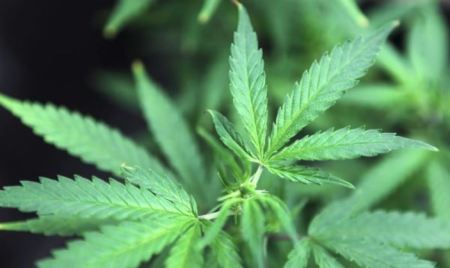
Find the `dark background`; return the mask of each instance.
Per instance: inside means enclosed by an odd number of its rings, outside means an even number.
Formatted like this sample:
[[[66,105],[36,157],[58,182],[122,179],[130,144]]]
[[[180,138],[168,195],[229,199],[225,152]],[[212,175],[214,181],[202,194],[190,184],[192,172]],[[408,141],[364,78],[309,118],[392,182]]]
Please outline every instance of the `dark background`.
[[[0,0],[0,92],[17,98],[56,103],[94,116],[122,129],[126,133],[135,128],[135,124],[141,124],[140,118],[121,109],[109,102],[93,89],[92,74],[99,69],[120,69],[129,68],[131,61],[138,55],[127,55],[126,38],[120,36],[114,40],[107,40],[103,38],[101,29],[103,21],[98,11],[107,10],[114,4],[113,0],[75,1],[45,0],[38,1],[22,0]],[[70,176],[74,174],[78,174],[89,177],[93,174],[99,174],[95,169],[45,143],[2,108],[0,114],[0,185],[15,185],[21,180],[36,180],[38,176],[54,177],[58,174]],[[48,256],[51,248],[63,246],[63,241],[58,238],[20,233],[10,233],[0,232],[0,267],[8,268],[30,267],[33,261]],[[25,217],[12,210],[1,209],[0,214],[0,222],[19,219]]]

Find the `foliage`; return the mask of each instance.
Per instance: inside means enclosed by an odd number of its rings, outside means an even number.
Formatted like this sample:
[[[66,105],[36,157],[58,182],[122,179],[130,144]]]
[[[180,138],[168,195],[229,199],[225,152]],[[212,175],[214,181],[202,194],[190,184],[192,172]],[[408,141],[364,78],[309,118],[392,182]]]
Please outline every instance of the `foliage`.
[[[246,9],[237,2],[239,20],[231,47],[229,79],[233,108],[228,117],[215,110],[221,107],[221,99],[228,100],[220,91],[224,74],[220,56],[208,75],[201,96],[201,108],[207,107],[220,142],[210,133],[206,122],[199,120],[198,133],[210,147],[209,152],[197,140],[182,104],[190,95],[182,95],[181,100],[172,100],[147,73],[142,63],[134,62],[132,69],[136,91],[123,94],[128,109],[140,107],[149,129],[161,152],[150,152],[118,131],[90,117],[57,106],[17,100],[0,94],[0,105],[17,117],[47,142],[116,177],[109,179],[58,176],[58,179],[40,178],[39,182],[22,181],[20,186],[8,186],[0,191],[0,206],[35,213],[36,217],[29,220],[1,223],[0,230],[29,232],[48,235],[78,236],[64,248],[53,251],[52,256],[38,262],[37,267],[120,267],[161,266],[156,257],[163,258],[165,267],[309,267],[314,263],[320,267],[434,267],[429,254],[434,249],[450,249],[449,172],[445,166],[450,150],[439,132],[441,128],[448,132],[446,103],[448,92],[444,74],[447,69],[445,27],[434,6],[430,4],[413,23],[408,43],[408,58],[404,59],[391,45],[383,47],[388,36],[398,24],[396,20],[373,28],[368,25],[373,17],[364,15],[355,2],[342,0],[334,2],[345,12],[351,26],[336,34],[331,40],[361,32],[357,37],[336,46],[308,67],[273,115],[271,107],[280,103],[268,89],[273,84],[265,70],[262,51]],[[428,122],[438,113],[437,131],[410,131],[411,136],[427,137],[442,150],[421,141],[371,129],[335,126],[313,134],[314,123],[353,87],[360,87],[344,97],[344,106],[363,106],[380,109],[409,109],[419,106],[418,118]],[[420,172],[424,165],[434,217],[419,212],[372,208],[391,194],[410,177]],[[314,161],[346,160],[375,156],[401,149],[410,150],[393,153],[365,172],[359,172],[361,179],[355,184],[351,176],[343,177]],[[112,36],[154,1],[135,2],[122,0],[115,9],[105,29],[106,34]],[[393,76],[395,85],[366,82],[358,86],[359,81],[374,63],[379,53],[381,61],[376,70]],[[331,197],[341,196],[314,214],[302,210],[304,197],[314,199],[307,192],[319,188],[319,202],[324,203]],[[208,22],[221,1],[206,0],[197,19]],[[273,25],[273,36],[283,36],[286,24]],[[290,40],[279,39],[279,48],[285,52]],[[300,1],[313,10],[313,2]],[[425,58],[423,51],[433,51],[433,55]],[[333,196],[320,195],[330,188]],[[127,88],[130,82],[125,78],[120,82]],[[407,129],[414,129],[405,118]],[[398,94],[393,88],[405,90]],[[438,42],[430,41],[438,35]],[[352,164],[340,163],[345,168]]]

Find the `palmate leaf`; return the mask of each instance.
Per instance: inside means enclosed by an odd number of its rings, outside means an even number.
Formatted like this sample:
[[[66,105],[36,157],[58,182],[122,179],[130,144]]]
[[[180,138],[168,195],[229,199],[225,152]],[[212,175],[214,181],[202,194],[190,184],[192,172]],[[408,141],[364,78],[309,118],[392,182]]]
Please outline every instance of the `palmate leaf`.
[[[113,37],[132,19],[136,16],[145,11],[147,7],[155,1],[153,0],[141,0],[137,1],[133,0],[116,0],[118,1],[111,14],[108,20],[104,29],[104,33],[106,37]]]
[[[141,63],[136,63],[132,66],[140,101],[142,109],[150,129],[154,135],[163,152],[171,164],[192,192],[205,182],[205,170],[199,149],[191,132],[185,120],[182,115],[178,110],[176,106],[150,78],[146,73]]]
[[[92,231],[98,229],[100,226],[115,223],[115,221],[108,219],[89,219],[77,217],[45,216],[41,216],[41,217],[33,219],[15,222],[10,222],[0,223],[0,231],[21,231],[47,235],[69,236],[78,235],[88,231]]]
[[[238,3],[239,19],[237,30],[234,35],[234,41],[231,47],[230,66],[230,89],[233,97],[234,105],[240,116],[245,127],[247,136],[252,143],[255,149],[254,153],[261,158],[264,152],[267,128],[267,119],[268,115],[267,100],[267,91],[265,79],[264,66],[262,56],[262,52],[258,47],[258,43],[256,34],[253,30],[249,17],[244,7]]]
[[[170,174],[159,174],[149,169],[144,169],[137,167],[127,167],[124,167],[123,176],[125,180],[141,187],[147,189],[156,194],[158,198],[163,198],[173,203],[180,210],[188,212],[189,211],[196,211],[197,206],[195,201],[181,186]]]
[[[212,252],[216,260],[220,267],[225,268],[238,268],[242,267],[241,260],[237,251],[236,245],[233,242],[228,234],[222,231],[214,240],[211,246]]]
[[[263,268],[264,266],[264,259],[263,240],[265,231],[265,216],[263,211],[260,205],[256,199],[247,199],[244,203],[242,208],[242,212],[241,231],[243,237],[249,247],[252,254],[255,260],[256,267]]]
[[[336,130],[331,129],[324,132],[314,134],[303,138],[288,146],[272,157],[273,160],[334,160],[351,159],[363,156],[367,157],[389,152],[395,150],[409,148],[418,148],[436,151],[436,148],[423,142],[397,136],[393,133],[382,133],[376,130],[370,130],[344,128]]]
[[[320,237],[321,240],[331,239],[334,237],[342,237],[348,239],[355,239],[362,238],[385,244],[389,244],[397,247],[404,248],[430,249],[437,248],[450,248],[450,226],[437,219],[429,218],[422,214],[410,212],[403,213],[393,212],[375,211],[377,212],[366,212],[346,220],[337,224],[331,225],[321,234],[312,234],[316,237]]]
[[[243,139],[234,127],[232,123],[224,116],[218,112],[209,110],[216,130],[222,142],[232,151],[238,156],[244,159],[252,160],[253,157],[251,151]]]
[[[372,65],[380,47],[393,28],[393,24],[379,29],[368,35],[360,37],[351,42],[335,47],[328,56],[327,54],[321,58],[319,62],[314,62],[310,69],[304,73],[300,82],[296,84],[293,92],[288,96],[278,112],[269,142],[268,154],[269,156],[278,150],[302,129],[317,117],[321,113],[333,105],[343,94],[347,90],[355,86],[360,78],[364,75],[368,68]]]
[[[150,259],[152,255],[159,253],[165,247],[187,230],[193,223],[191,218],[177,216],[173,217],[161,217],[156,220],[151,221],[133,222],[125,222],[115,226],[107,226],[102,228],[100,232],[89,232],[84,235],[84,240],[79,240],[69,243],[66,249],[57,250],[53,252],[53,257],[39,262],[38,267],[43,268],[70,267],[77,268],[118,267],[116,268],[129,267],[137,267],[142,262]]]
[[[431,205],[435,216],[450,224],[450,211],[449,207],[450,201],[450,174],[442,163],[435,161],[428,166],[427,173],[428,187],[429,185],[430,193]]]
[[[337,239],[333,240],[329,239],[323,240],[319,240],[321,244],[341,255],[347,259],[354,262],[362,267],[373,268],[432,268],[435,266],[430,262],[416,258],[413,254],[404,252],[401,251],[389,246],[380,244],[360,237],[356,239]]]
[[[289,165],[285,165],[272,163],[271,165],[267,166],[267,170],[271,173],[282,178],[295,182],[299,182],[307,184],[312,184],[310,183],[321,185],[326,183],[340,185],[349,188],[355,188],[351,183],[346,181],[323,170],[316,168],[301,166],[293,164]]]
[[[309,239],[302,239],[294,248],[290,253],[288,257],[288,260],[285,265],[284,268],[306,268],[308,264],[308,260],[310,255],[311,249],[311,243]]]
[[[22,102],[0,94],[0,105],[21,119],[23,123],[33,129],[36,134],[43,137],[46,142],[52,144],[61,149],[67,150],[72,155],[81,158],[84,162],[96,165],[99,169],[120,175],[121,169],[121,165],[125,163],[151,169],[162,172],[164,169],[158,161],[147,154],[145,150],[134,143],[125,137],[118,131],[109,127],[101,122],[97,122],[90,117],[83,116],[76,112],[71,112],[62,107],[57,107],[50,104],[45,105],[29,102]]]
[[[201,236],[201,231],[199,225],[194,225],[180,237],[173,247],[166,261],[166,268],[202,268],[204,263],[202,251],[195,246]]]
[[[45,215],[52,214],[65,217],[76,216],[84,218],[97,219],[105,219],[128,220],[137,219],[164,214],[189,215],[193,215],[192,211],[184,211],[171,202],[154,194],[148,190],[139,188],[131,184],[122,184],[114,180],[110,180],[110,184],[95,177],[91,180],[76,176],[74,180],[59,175],[58,180],[54,180],[46,178],[41,178],[40,182],[22,181],[22,186],[16,186],[6,187],[0,193],[0,206],[4,207],[17,208],[24,212],[36,212],[41,215]]]

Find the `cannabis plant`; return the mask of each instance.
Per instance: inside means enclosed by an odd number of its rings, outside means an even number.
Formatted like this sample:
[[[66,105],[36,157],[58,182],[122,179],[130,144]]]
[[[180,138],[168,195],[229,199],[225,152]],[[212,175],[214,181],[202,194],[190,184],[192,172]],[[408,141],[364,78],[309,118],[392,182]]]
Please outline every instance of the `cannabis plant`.
[[[284,179],[292,184],[288,187],[302,187],[306,184],[332,184],[355,188],[350,182],[310,165],[307,161],[352,159],[363,156],[372,156],[403,148],[438,150],[423,142],[363,128],[332,129],[299,138],[298,133],[351,89],[373,63],[379,49],[395,25],[391,24],[336,47],[307,70],[277,112],[272,128],[268,128],[269,112],[262,54],[245,8],[238,3],[239,20],[231,50],[229,79],[233,103],[241,120],[236,126],[217,111],[209,111],[223,146],[204,130],[199,132],[209,141],[218,156],[217,173],[211,171],[186,123],[177,108],[147,75],[142,64],[136,61],[133,67],[140,103],[150,129],[172,169],[168,168],[139,145],[112,128],[91,118],[51,104],[43,105],[0,95],[0,105],[18,117],[48,142],[115,176],[108,180],[60,176],[56,179],[40,178],[39,182],[23,181],[20,186],[5,187],[0,193],[0,206],[36,213],[38,217],[24,221],[0,224],[2,230],[26,231],[50,235],[80,236],[62,249],[55,250],[51,257],[36,263],[40,267],[137,267],[145,263],[154,267],[259,267],[307,267],[310,255],[319,267],[434,267],[431,262],[418,258],[407,249],[450,248],[450,227],[438,220],[419,214],[367,210],[391,189],[391,182],[382,173],[363,180],[360,186],[348,197],[327,207],[314,217],[307,229],[295,224],[293,208],[287,206],[284,200],[259,186],[263,173],[272,174],[272,180]],[[392,172],[400,171],[403,167],[397,164]]]

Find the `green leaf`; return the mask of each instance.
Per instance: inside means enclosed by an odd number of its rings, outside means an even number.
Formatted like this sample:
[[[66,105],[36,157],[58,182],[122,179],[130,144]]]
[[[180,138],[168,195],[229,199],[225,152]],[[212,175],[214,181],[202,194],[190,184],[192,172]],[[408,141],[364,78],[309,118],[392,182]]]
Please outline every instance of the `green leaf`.
[[[402,137],[397,136],[393,133],[382,133],[376,130],[370,130],[343,128],[336,130],[331,129],[324,132],[320,132],[303,138],[282,150],[270,159],[275,160],[339,160],[356,158],[362,156],[369,157],[399,149],[412,148],[417,148],[438,151],[435,147],[429,145],[423,142]]]
[[[323,112],[333,105],[347,90],[355,86],[360,78],[364,75],[367,70],[373,63],[380,47],[393,28],[393,24],[379,29],[368,35],[360,37],[351,42],[335,47],[330,54],[326,54],[321,58],[319,62],[314,62],[309,70],[305,71],[299,83],[297,83],[292,93],[288,95],[284,103],[279,109],[269,142],[268,156],[275,152],[288,142],[291,138]]]
[[[411,65],[399,52],[395,47],[388,43],[384,45],[379,54],[378,60],[378,64],[383,67],[383,69],[389,73],[396,81],[403,84],[407,84],[407,85],[411,83],[411,77],[413,74],[413,70]]]
[[[418,259],[413,254],[400,251],[392,247],[386,245],[375,243],[373,241],[362,238],[356,239],[345,239],[325,240],[321,240],[320,243],[333,250],[347,259],[354,262],[362,267],[373,268],[432,268],[435,266],[430,262]]]
[[[173,203],[179,209],[186,212],[192,211],[196,211],[197,207],[195,201],[181,186],[170,174],[163,174],[155,172],[149,169],[144,169],[137,167],[123,167],[123,176],[125,180],[141,187],[147,189],[156,194],[158,198],[163,198]]]
[[[115,223],[115,221],[100,219],[89,219],[77,217],[46,216],[40,216],[42,217],[21,221],[0,223],[0,231],[20,231],[48,235],[69,236],[78,235],[87,231],[92,231],[98,229],[100,226]]]
[[[200,12],[198,16],[198,20],[202,23],[204,23],[208,22],[217,9],[221,1],[222,0],[204,0],[204,2]]]
[[[311,234],[319,233],[340,221],[344,220],[357,213],[366,210],[383,199],[390,194],[414,173],[421,169],[424,163],[427,159],[427,152],[419,151],[413,151],[409,152],[400,152],[391,154],[381,161],[367,172],[362,178],[358,186],[351,196],[340,202],[335,202],[321,211],[313,220],[309,227],[308,233]]]
[[[147,121],[148,125],[165,155],[189,188],[192,192],[205,182],[205,170],[203,166],[203,161],[197,144],[182,114],[178,111],[177,107],[149,77],[140,63],[133,64],[133,70],[140,99],[143,112]]]
[[[269,172],[275,175],[288,180],[295,182],[299,182],[307,184],[311,183],[321,185],[325,183],[340,185],[349,188],[355,188],[352,184],[320,169],[316,168],[306,167],[292,164],[290,165],[282,165],[273,163],[266,167]]]
[[[141,219],[147,217],[165,214],[192,215],[192,211],[183,211],[171,202],[159,197],[153,193],[145,189],[141,189],[131,184],[122,184],[114,180],[110,180],[110,184],[95,177],[91,180],[76,176],[74,180],[59,175],[58,180],[54,180],[46,178],[41,178],[40,182],[22,181],[22,186],[14,186],[6,187],[0,193],[0,206],[4,207],[17,208],[24,212],[36,212],[41,215],[53,214],[59,216],[65,217],[76,216],[84,218],[97,219],[107,219],[126,220]]]
[[[104,29],[104,35],[109,38],[113,37],[131,20],[135,17],[139,15],[149,7],[155,0],[138,0],[140,1],[132,0],[116,0],[118,1],[111,14],[108,20]]]
[[[287,232],[294,243],[298,240],[298,235],[294,224],[288,208],[284,202],[275,196],[269,195],[261,197],[261,198],[264,202],[273,212],[278,220],[285,230]]]
[[[219,212],[218,210],[218,215],[214,222],[208,226],[203,237],[199,242],[197,246],[200,248],[204,248],[206,246],[211,244],[216,238],[220,233],[228,218],[230,214],[231,207],[238,201],[231,199],[227,201],[225,201],[220,210]]]
[[[212,251],[215,258],[220,267],[225,268],[238,268],[242,267],[241,260],[238,253],[235,245],[228,234],[222,231],[215,239],[211,245]]]
[[[248,199],[243,203],[242,214],[241,231],[243,239],[245,240],[250,249],[252,254],[255,259],[257,267],[262,268],[264,267],[264,254],[263,245],[265,230],[265,218],[264,213],[258,202],[254,199]]]
[[[249,17],[244,7],[238,3],[239,19],[237,30],[234,35],[234,41],[231,47],[230,66],[230,88],[234,103],[246,130],[249,139],[254,146],[255,154],[261,158],[264,151],[266,137],[268,112],[267,103],[267,92],[262,54],[262,50],[258,49],[258,43],[256,34],[253,30]]]
[[[439,248],[445,249],[450,247],[450,226],[445,224],[437,219],[427,218],[425,215],[412,212],[401,213],[397,212],[391,212],[377,211],[372,213],[366,212],[334,225],[330,225],[322,234],[315,234],[315,237],[320,236],[320,240],[331,239],[335,237],[340,237],[348,239],[355,239],[363,238],[372,241],[376,241],[383,244],[389,244],[397,247],[404,248],[430,249]]]
[[[197,132],[205,141],[211,148],[215,154],[216,159],[219,163],[219,167],[223,163],[227,164],[227,168],[230,168],[236,178],[242,177],[243,171],[239,165],[234,157],[234,155],[208,132],[202,127],[197,128]]]
[[[186,231],[187,227],[192,224],[192,220],[181,219],[177,217],[168,217],[164,218],[160,218],[156,221],[130,222],[125,222],[117,226],[107,226],[102,228],[100,232],[89,232],[84,235],[84,240],[78,240],[69,243],[66,249],[57,250],[53,252],[53,258],[44,260],[38,263],[38,267],[43,268],[70,267],[74,268],[121,267],[137,267],[142,262],[150,259],[153,255],[158,253],[173,241],[179,236]]]
[[[369,23],[369,22],[367,18],[358,6],[358,5],[355,0],[339,0],[338,3],[342,5],[345,10],[358,26],[363,27],[368,27]]]
[[[208,110],[213,120],[215,128],[222,142],[232,151],[238,156],[244,159],[251,160],[253,157],[248,147],[243,139],[240,135],[236,130],[231,122],[224,116],[218,112],[210,110]]]
[[[387,109],[396,109],[404,103],[408,103],[408,97],[407,92],[398,87],[392,85],[386,84],[369,84],[367,85],[361,85],[354,89],[348,92],[342,99],[343,104],[366,108],[378,109],[379,110],[384,111]]]
[[[81,158],[84,162],[96,165],[99,169],[120,175],[121,169],[121,165],[125,163],[159,171],[165,170],[158,161],[147,154],[145,150],[123,136],[120,132],[92,119],[91,117],[83,116],[76,112],[71,112],[62,107],[57,107],[51,104],[41,105],[36,103],[19,101],[0,94],[0,105],[22,120],[23,123],[33,129],[36,134],[44,138],[45,142],[55,145],[57,148],[67,150],[69,154]]]
[[[138,101],[137,95],[134,89],[134,84],[131,75],[127,73],[106,71],[95,72],[94,80],[94,84],[97,90],[115,104],[120,106],[132,112],[136,112],[139,106]]]
[[[450,174],[447,170],[444,165],[438,162],[433,162],[428,166],[427,173],[427,177],[429,189],[430,189],[431,203],[434,214],[439,218],[450,224],[450,211],[449,207],[450,201]]]
[[[166,261],[166,268],[202,268],[204,263],[202,251],[198,250],[195,246],[201,236],[201,231],[199,225],[194,225],[180,237],[173,247]]]
[[[314,255],[314,259],[319,268],[344,268],[344,266],[337,261],[331,254],[329,254],[327,250],[326,250],[322,247],[316,244],[312,243],[312,247]]]
[[[440,81],[441,77],[445,75],[448,58],[448,31],[445,20],[440,13],[437,5],[433,4],[421,8],[419,15],[414,22],[409,37],[408,44],[408,53],[412,64],[419,78],[432,80],[433,82]]]
[[[308,260],[310,255],[311,247],[309,239],[302,239],[289,254],[287,263],[285,264],[284,268],[306,268],[308,264]]]

